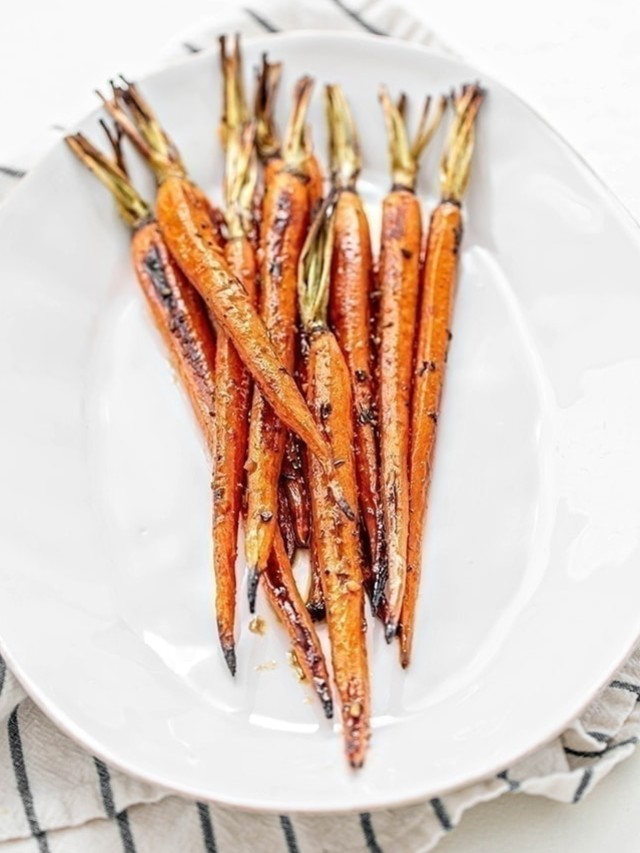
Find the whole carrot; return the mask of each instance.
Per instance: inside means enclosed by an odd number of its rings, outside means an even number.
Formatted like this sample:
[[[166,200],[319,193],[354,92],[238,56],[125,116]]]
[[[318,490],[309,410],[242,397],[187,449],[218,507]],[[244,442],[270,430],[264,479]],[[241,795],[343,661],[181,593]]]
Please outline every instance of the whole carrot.
[[[463,226],[461,210],[462,197],[467,184],[474,142],[474,123],[485,93],[476,84],[464,87],[453,99],[454,114],[441,166],[441,201],[432,214],[428,233],[414,372],[414,384],[411,414],[410,491],[410,513],[406,587],[399,628],[402,666],[407,667],[410,661],[421,567],[422,532],[427,503],[446,361],[450,340],[459,250]]]
[[[384,523],[380,491],[376,427],[377,419],[371,343],[370,298],[373,285],[373,262],[368,219],[355,185],[361,168],[360,147],[354,122],[342,89],[334,85],[326,87],[326,101],[329,132],[331,177],[337,196],[334,218],[334,244],[329,311],[332,324],[349,369],[354,407],[355,454],[360,508],[367,534],[370,560],[366,565],[366,583],[375,613],[384,589]]]
[[[380,372],[379,404],[381,459],[381,492],[387,553],[389,617],[385,631],[388,643],[395,636],[404,594],[409,520],[409,413],[415,324],[418,295],[421,230],[421,208],[415,193],[419,157],[436,130],[444,107],[442,100],[432,112],[430,98],[426,103],[414,142],[410,144],[403,114],[404,99],[398,107],[391,100],[385,88],[380,94],[388,132],[392,179],[392,188],[383,201],[379,277],[381,295],[379,325],[379,350]]]
[[[267,330],[252,304],[241,281],[231,271],[217,240],[204,194],[188,178],[178,152],[133,84],[126,83],[114,89],[114,99],[106,104],[108,110],[145,157],[154,171],[159,185],[156,202],[156,216],[165,240],[173,256],[187,278],[203,297],[215,321],[231,340],[244,364],[281,421],[294,431],[323,462],[328,472],[333,470],[330,449],[318,430],[290,373],[276,353]]]
[[[330,719],[333,715],[333,705],[329,683],[329,675],[324,657],[312,619],[305,606],[296,585],[291,566],[280,533],[276,532],[273,549],[264,576],[264,588],[269,602],[288,632],[296,658],[307,680],[314,688],[321,702],[326,717]]]
[[[209,449],[214,445],[214,401],[215,397],[214,364],[216,345],[214,334],[204,303],[170,255],[163,237],[150,209],[129,181],[119,154],[119,146],[114,137],[110,137],[116,146],[118,157],[112,161],[80,133],[66,137],[66,142],[72,151],[113,194],[121,217],[131,230],[131,256],[136,277],[145,297],[155,324],[163,339],[173,365],[181,379]]]
[[[216,618],[221,646],[230,672],[235,676],[236,666],[235,635],[237,531],[241,510],[247,442],[251,384],[250,377],[227,334],[220,332],[215,362],[216,408],[213,483],[213,563],[216,579]],[[229,48],[227,41],[223,36],[220,41],[224,108],[220,131],[225,153],[225,176],[224,189],[226,232],[225,258],[231,271],[243,284],[249,300],[256,303],[256,261],[250,236],[253,228],[252,207],[257,178],[257,166],[254,149],[254,125],[249,122],[242,81],[242,62],[238,37]]]
[[[260,245],[261,255],[261,315],[277,355],[289,373],[293,373],[295,358],[295,333],[297,313],[297,268],[309,223],[309,201],[304,140],[306,113],[312,89],[312,78],[305,77],[298,82],[294,95],[294,103],[285,139],[280,168],[271,175],[263,200]],[[278,488],[286,436],[285,427],[260,390],[256,389],[252,400],[247,467],[247,509],[245,535],[245,552],[249,574],[248,591],[250,608],[253,613],[259,575],[266,568],[277,524]]]
[[[360,545],[360,529],[354,513],[347,515],[337,504],[328,487],[326,474],[315,459],[311,458],[309,463],[314,546],[324,598],[331,646],[334,679],[340,700],[346,754],[351,767],[360,768],[364,761],[370,735],[370,694],[364,611],[363,563]],[[300,267],[300,310],[307,347],[307,399],[316,420],[340,463],[336,470],[343,495],[352,507],[358,502],[353,441],[351,386],[349,371],[336,339],[327,326],[327,306],[333,244],[333,224],[330,205],[326,203],[321,210],[308,237]]]

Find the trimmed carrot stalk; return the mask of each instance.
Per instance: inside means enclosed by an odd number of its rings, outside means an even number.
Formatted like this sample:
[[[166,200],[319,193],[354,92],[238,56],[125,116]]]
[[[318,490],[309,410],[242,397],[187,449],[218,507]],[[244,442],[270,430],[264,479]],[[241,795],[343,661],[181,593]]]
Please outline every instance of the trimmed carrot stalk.
[[[301,548],[309,548],[310,528],[310,510],[308,489],[304,473],[300,446],[296,438],[292,433],[288,433],[286,441],[281,476],[281,495],[287,500],[295,533],[296,545]]]
[[[119,150],[119,141],[110,136],[117,149],[117,159],[108,158],[80,133],[66,137],[66,141],[73,152],[114,195],[120,215],[131,230],[131,257],[136,276],[150,310],[154,323],[166,345],[168,354],[187,394],[209,449],[213,446],[214,430],[213,419],[215,391],[214,374],[215,336],[203,301],[186,279],[170,255],[163,237],[150,209],[132,185],[124,169]]]
[[[468,179],[474,140],[474,123],[485,93],[477,86],[467,86],[453,98],[454,114],[441,167],[441,202],[432,214],[426,244],[426,252],[414,372],[414,385],[411,415],[410,488],[410,513],[406,586],[399,628],[401,662],[403,667],[409,666],[414,631],[416,607],[421,571],[422,535],[427,506],[438,420],[448,351],[450,342],[460,242],[463,228],[461,201]]]
[[[328,488],[327,476],[315,459],[311,457],[309,464],[314,546],[324,598],[332,653],[333,673],[340,702],[346,755],[351,766],[358,769],[364,762],[370,735],[370,693],[364,610],[363,564],[358,521],[354,513],[345,514]],[[307,400],[316,419],[340,464],[336,472],[344,498],[353,507],[357,501],[357,492],[350,378],[348,368],[337,341],[327,325],[326,317],[331,264],[333,224],[330,203],[321,209],[307,240],[300,269],[300,307],[307,347],[306,362]]]
[[[261,225],[261,315],[276,354],[289,373],[293,372],[295,360],[295,333],[297,313],[297,269],[308,226],[309,216],[309,201],[305,168],[306,152],[304,141],[306,112],[312,88],[311,78],[302,78],[296,86],[293,108],[285,140],[281,168],[266,186]],[[250,610],[254,612],[256,591],[260,573],[266,568],[277,524],[278,488],[286,436],[285,426],[263,393],[255,389],[252,403],[247,468],[247,510],[245,534],[245,552],[249,575],[248,590]]]
[[[380,493],[377,439],[377,410],[373,374],[374,364],[371,343],[370,301],[374,274],[369,223],[361,200],[355,187],[361,167],[360,147],[356,129],[344,94],[340,86],[326,86],[326,98],[332,183],[337,193],[331,287],[329,311],[332,324],[349,369],[354,407],[355,454],[360,508],[367,534],[370,562],[366,563],[366,584],[374,612],[378,610],[384,591],[384,521]]]
[[[379,406],[381,458],[381,497],[383,509],[388,571],[387,591],[389,618],[385,630],[386,641],[390,643],[397,631],[405,588],[409,518],[409,455],[411,386],[414,338],[418,297],[421,232],[421,207],[415,193],[419,157],[437,129],[444,107],[444,100],[432,111],[430,98],[426,103],[415,140],[410,144],[402,107],[392,102],[386,90],[382,89],[380,94],[388,131],[392,178],[392,188],[383,201],[379,279],[381,294],[379,325],[380,347],[379,351],[380,371]]]
[[[216,411],[212,482],[213,508],[213,564],[216,580],[216,617],[221,646],[231,675],[236,673],[235,635],[237,533],[242,504],[251,389],[250,376],[228,336],[220,332],[215,363]],[[254,149],[254,126],[249,122],[242,84],[242,61],[237,37],[229,47],[225,37],[220,39],[224,108],[220,134],[225,152],[225,170],[224,191],[227,240],[225,248],[225,258],[230,270],[243,284],[249,301],[256,303],[256,261],[251,239],[253,198],[257,180],[257,165]]]
[[[313,454],[322,459],[328,473],[333,469],[330,449],[320,433],[292,377],[275,350],[265,326],[249,298],[241,281],[232,273],[218,244],[202,192],[188,179],[175,147],[161,129],[151,111],[131,83],[124,88],[115,88],[115,100],[105,104],[113,117],[146,157],[155,174],[159,184],[156,202],[157,220],[170,251],[187,278],[204,299],[215,321],[231,340],[246,367],[281,421],[299,436]],[[137,106],[127,113],[124,108],[132,99]],[[127,91],[127,102],[122,94]]]
[[[287,556],[281,536],[278,531],[274,538],[274,546],[264,576],[263,586],[269,602],[280,618],[289,635],[296,658],[307,680],[313,687],[321,702],[326,717],[330,719],[333,715],[333,705],[329,683],[329,675],[313,622],[297,589],[290,562]]]

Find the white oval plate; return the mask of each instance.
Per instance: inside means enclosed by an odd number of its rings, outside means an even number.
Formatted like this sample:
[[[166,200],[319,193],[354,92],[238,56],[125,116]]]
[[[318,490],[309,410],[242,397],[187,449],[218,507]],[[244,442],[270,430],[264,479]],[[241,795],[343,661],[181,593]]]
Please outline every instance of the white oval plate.
[[[460,285],[425,551],[425,570],[413,666],[404,674],[376,624],[370,631],[374,699],[373,738],[366,768],[354,774],[344,764],[340,734],[322,718],[309,688],[298,684],[286,658],[287,642],[261,601],[268,628],[263,638],[246,631],[245,591],[242,587],[238,679],[231,681],[219,653],[211,608],[209,471],[199,436],[145,310],[128,264],[128,238],[106,193],[59,143],[0,211],[0,266],[4,297],[0,317],[0,630],[6,659],[33,697],[58,724],[88,748],[124,770],[187,795],[256,809],[317,811],[373,808],[417,801],[499,770],[566,726],[622,660],[640,632],[640,287],[639,230],[572,151],[530,109],[494,82],[480,118],[477,149],[467,205]],[[478,76],[471,68],[408,44],[362,36],[317,34],[272,36],[245,44],[248,69],[265,49],[286,63],[280,105],[282,121],[294,78],[304,72],[344,84],[360,128],[366,165],[360,185],[369,202],[377,202],[388,186],[385,136],[375,89],[382,80],[417,104],[426,91],[439,92]],[[181,148],[195,178],[209,189],[220,185],[221,159],[215,131],[220,109],[217,57],[208,53],[151,76],[142,87]],[[434,149],[423,169],[420,190],[428,210],[435,200],[437,153]],[[326,150],[321,99],[316,97],[311,113],[318,150]],[[95,114],[80,126],[95,135]]]

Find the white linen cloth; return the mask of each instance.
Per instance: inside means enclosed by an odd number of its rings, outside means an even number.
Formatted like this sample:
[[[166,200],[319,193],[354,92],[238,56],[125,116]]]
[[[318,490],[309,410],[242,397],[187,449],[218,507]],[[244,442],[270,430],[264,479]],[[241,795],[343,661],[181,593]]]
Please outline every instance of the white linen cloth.
[[[15,853],[38,850],[42,853],[98,853],[123,849],[127,853],[202,851],[206,853],[353,853],[419,853],[432,849],[442,837],[456,826],[465,810],[475,804],[514,791],[546,796],[567,803],[577,802],[620,761],[633,752],[640,733],[640,647],[567,732],[523,760],[487,780],[414,806],[372,813],[318,816],[253,814],[209,804],[190,802],[110,769],[60,732],[26,695],[0,657],[0,753],[0,850]],[[251,8],[229,14],[218,10],[214,18],[175,45],[170,56],[209,47],[222,32],[241,32],[247,35],[290,29],[344,29],[404,38],[444,49],[421,23],[384,0],[289,0],[253,0]],[[0,165],[0,197],[19,181],[20,173],[10,163]],[[54,139],[61,131],[53,129],[48,133]]]

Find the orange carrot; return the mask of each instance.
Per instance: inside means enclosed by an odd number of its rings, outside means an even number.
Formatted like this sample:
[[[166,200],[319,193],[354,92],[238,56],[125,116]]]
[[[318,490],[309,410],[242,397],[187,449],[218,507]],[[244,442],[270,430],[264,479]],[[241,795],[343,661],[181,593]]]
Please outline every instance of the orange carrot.
[[[132,260],[137,279],[144,294],[156,327],[162,336],[172,363],[181,379],[209,448],[213,445],[214,376],[215,337],[203,302],[171,257],[150,209],[129,181],[119,154],[119,142],[110,136],[116,147],[117,159],[112,161],[103,154],[82,134],[67,136],[66,142],[74,153],[114,195],[120,214],[132,232],[131,246]]]
[[[178,152],[158,124],[150,109],[132,83],[114,88],[115,99],[107,103],[107,108],[125,132],[144,155],[153,169],[159,184],[156,202],[156,215],[165,240],[173,256],[187,278],[203,297],[215,321],[231,340],[243,362],[280,420],[296,433],[323,462],[328,473],[332,470],[331,451],[319,432],[289,371],[276,352],[266,328],[253,306],[241,281],[230,271],[223,253],[218,244],[202,194],[187,177]]]
[[[356,189],[356,182],[362,165],[357,132],[344,94],[340,86],[326,86],[326,97],[332,183],[337,193],[330,303],[329,307],[332,324],[350,372],[354,411],[355,451],[361,513],[367,533],[370,559],[366,564],[366,586],[376,612],[384,589],[384,521],[380,497],[377,440],[376,432],[377,418],[374,384],[369,301],[373,283],[373,265],[369,225],[363,205]]]
[[[451,326],[462,228],[461,201],[468,179],[474,140],[474,122],[485,93],[477,86],[467,86],[453,99],[454,115],[441,168],[441,202],[432,214],[428,235],[414,373],[414,384],[411,414],[410,487],[410,513],[406,586],[399,628],[402,666],[409,666],[421,567],[422,532],[427,503],[446,362],[451,335]]]
[[[329,676],[324,657],[312,620],[297,589],[289,559],[286,553],[280,533],[276,532],[273,549],[264,576],[263,586],[268,600],[274,611],[280,615],[280,620],[288,632],[296,659],[302,670],[306,679],[313,687],[321,702],[327,719],[333,717],[333,705],[329,683]]]
[[[266,186],[261,225],[261,315],[277,355],[289,372],[293,372],[295,359],[295,330],[297,311],[297,266],[308,226],[309,200],[305,168],[306,154],[304,136],[306,113],[312,87],[311,78],[302,78],[296,86],[293,109],[286,134],[281,167]],[[247,468],[247,512],[245,536],[245,551],[249,574],[248,591],[250,608],[253,613],[259,575],[266,568],[277,523],[278,486],[283,457],[286,432],[284,425],[262,393],[256,388],[252,401]]]
[[[428,98],[414,143],[409,143],[402,108],[392,102],[384,88],[381,99],[387,124],[391,159],[392,188],[383,201],[379,277],[381,297],[379,324],[380,398],[381,491],[387,552],[389,620],[385,632],[388,643],[395,636],[404,594],[409,520],[409,414],[414,336],[419,282],[418,278],[421,234],[421,210],[415,191],[419,157],[437,128],[444,106],[442,100],[432,113]]]
[[[328,488],[327,475],[313,457],[309,463],[314,546],[324,597],[332,654],[334,680],[340,700],[346,754],[351,767],[360,768],[364,761],[370,735],[370,694],[364,610],[363,566],[358,522],[354,513],[344,513]],[[348,368],[336,339],[326,324],[328,294],[333,246],[333,225],[330,201],[322,208],[308,237],[300,267],[300,307],[304,333],[307,340],[307,400],[339,463],[336,472],[344,498],[352,507],[358,502],[353,441],[351,386]]]
[[[242,500],[247,441],[251,383],[250,376],[226,334],[220,333],[215,363],[216,407],[214,462],[212,478],[213,508],[213,562],[216,579],[216,618],[221,646],[230,672],[234,675],[236,670],[235,636],[237,532]],[[257,179],[257,165],[254,150],[254,127],[248,120],[242,81],[242,63],[238,37],[229,50],[224,36],[220,41],[224,108],[220,135],[224,146],[226,163],[224,188],[227,241],[224,255],[231,272],[241,280],[250,301],[256,303],[256,261],[250,235],[252,230],[252,205]]]

